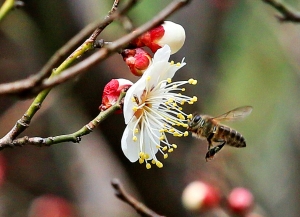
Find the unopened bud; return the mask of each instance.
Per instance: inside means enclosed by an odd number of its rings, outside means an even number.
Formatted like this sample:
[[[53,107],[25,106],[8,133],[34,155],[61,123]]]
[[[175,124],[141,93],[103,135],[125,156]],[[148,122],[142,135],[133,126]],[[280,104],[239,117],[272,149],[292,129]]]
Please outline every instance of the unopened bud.
[[[107,83],[103,90],[102,103],[99,107],[100,111],[104,111],[109,108],[116,103],[120,95],[121,91],[128,89],[133,83],[130,81],[126,79],[113,79],[108,83]]]
[[[228,201],[228,205],[231,212],[238,215],[244,215],[248,213],[251,209],[252,208],[254,203],[254,199],[252,194],[248,189],[244,188],[236,188],[232,190],[227,199]]]
[[[144,72],[148,67],[150,64],[152,59],[150,54],[145,51],[144,49],[140,48],[136,48],[134,49],[125,49],[122,53],[123,58],[125,62],[128,66],[133,74],[137,76],[142,76]]]
[[[150,30],[139,37],[130,44],[137,47],[138,47],[148,46],[154,54],[157,50],[165,45],[169,45],[171,49],[171,54],[173,54],[177,52],[183,45],[185,40],[185,32],[184,28],[180,25],[170,21],[164,21],[164,23]]]
[[[182,202],[185,208],[188,210],[195,212],[203,212],[218,206],[220,202],[220,195],[218,190],[212,186],[203,182],[199,181],[195,181],[191,183],[184,189],[182,196]]]

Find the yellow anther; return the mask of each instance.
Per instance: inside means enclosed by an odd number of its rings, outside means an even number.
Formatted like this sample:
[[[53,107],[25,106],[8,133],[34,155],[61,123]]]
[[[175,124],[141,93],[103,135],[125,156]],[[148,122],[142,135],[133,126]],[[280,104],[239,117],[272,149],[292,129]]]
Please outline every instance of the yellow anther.
[[[182,64],[179,62],[175,64],[177,65],[175,66],[179,66],[178,67]]]
[[[187,89],[183,88],[180,90],[184,92],[184,91]]]
[[[147,76],[146,80],[149,81],[151,78],[151,76]]]
[[[136,102],[135,98],[133,97],[131,98],[132,102]]]
[[[161,141],[165,139],[165,136],[163,135],[159,137],[160,142]]]
[[[192,84],[194,80],[195,79],[190,78],[188,81],[189,84]]]
[[[176,149],[177,147],[177,145],[176,144],[172,144],[172,147]]]
[[[184,137],[188,136],[189,132],[188,134],[188,131],[185,131],[183,135],[184,135]]]
[[[193,115],[191,114],[187,115],[188,120],[189,119],[192,119]]]
[[[135,136],[134,135],[132,139],[135,143],[137,141],[137,137]]]
[[[143,158],[139,158],[139,162],[140,164],[144,163],[144,159]]]
[[[188,101],[188,105],[189,103],[190,105],[195,103],[193,102],[195,101]]]
[[[145,159],[149,159],[150,158],[149,154],[145,154],[144,157]]]
[[[182,107],[178,107],[178,108],[181,112],[183,109]]]
[[[184,105],[186,101],[187,100],[183,100],[179,103],[182,105]]]
[[[196,85],[197,84],[197,80],[193,80],[192,85]]]
[[[151,168],[151,164],[149,163],[147,163],[146,166],[147,169],[150,169]]]
[[[163,165],[159,160],[158,162],[157,160],[156,165],[158,168],[162,168],[163,166]]]
[[[150,162],[153,164],[156,164],[156,161],[154,159]]]
[[[188,124],[182,124],[181,126],[185,128],[189,127],[188,126]]]
[[[138,128],[135,128],[134,131],[134,133],[138,133],[139,132]]]
[[[174,102],[174,99],[173,98],[169,98],[168,101],[170,103]]]
[[[175,149],[171,148],[167,151],[170,153],[174,151],[174,150]]]
[[[175,129],[174,128],[170,128],[169,131],[171,133],[175,132]]]
[[[168,158],[168,154],[166,154],[168,153],[164,154],[164,159],[167,159]]]
[[[180,136],[180,133],[176,132],[175,133],[174,131],[173,136],[178,137]]]
[[[158,131],[161,133],[166,132],[168,130],[163,128]]]
[[[180,120],[185,120],[184,114],[183,116],[181,113],[178,113],[177,116]]]
[[[164,146],[162,149],[162,151],[166,151],[167,150],[167,146]]]
[[[173,105],[173,107],[177,107],[177,103],[175,102],[171,105]]]
[[[190,99],[195,102],[197,101],[197,97],[195,96],[192,97],[194,98]]]
[[[139,155],[139,157],[142,157],[143,156],[143,152],[140,152]]]
[[[178,87],[177,85],[174,85],[172,86],[174,89]]]
[[[135,106],[131,109],[135,112],[138,110],[138,107]]]
[[[171,61],[170,64],[173,65],[174,65],[174,61]]]
[[[170,83],[172,82],[172,79],[171,78],[167,78],[167,82]]]

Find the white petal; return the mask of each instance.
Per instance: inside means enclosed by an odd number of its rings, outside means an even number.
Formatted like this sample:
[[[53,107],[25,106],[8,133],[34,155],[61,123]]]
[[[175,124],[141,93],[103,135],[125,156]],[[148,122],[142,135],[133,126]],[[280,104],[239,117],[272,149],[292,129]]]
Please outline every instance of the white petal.
[[[133,141],[132,138],[132,133],[131,124],[130,124],[126,127],[121,140],[121,145],[124,155],[132,162],[136,162],[139,158],[139,140],[137,141]]]
[[[165,77],[162,79],[173,78],[176,72],[185,65],[185,63],[181,63],[180,66],[172,65],[170,66],[168,70],[164,73],[165,74],[161,76]]]
[[[136,102],[134,102],[132,101],[132,97],[137,96],[140,100],[140,97],[143,92],[145,88],[145,81],[142,81],[145,79],[140,79],[133,85],[129,88],[125,96],[124,100],[123,113],[125,121],[125,122],[127,125],[132,118],[134,114],[133,107],[137,106]]]
[[[169,46],[168,45],[164,45],[162,48],[158,49],[154,55],[153,60],[153,65],[156,62],[162,61],[164,62],[168,62],[169,58],[170,58],[171,50]]]
[[[155,138],[160,136],[160,133],[157,131],[151,132],[155,134],[150,135],[151,133],[148,127],[144,134],[144,147],[145,153],[149,154],[150,158],[148,159],[151,160],[152,158],[158,151],[157,145],[161,144],[159,138]],[[155,125],[151,125],[152,127]]]
[[[183,45],[185,41],[185,32],[184,28],[180,25],[169,21],[165,21],[162,25],[165,31],[165,33],[164,35],[158,42],[159,45],[162,46],[166,44],[167,44],[170,46],[171,50],[171,54],[173,54],[177,52]]]

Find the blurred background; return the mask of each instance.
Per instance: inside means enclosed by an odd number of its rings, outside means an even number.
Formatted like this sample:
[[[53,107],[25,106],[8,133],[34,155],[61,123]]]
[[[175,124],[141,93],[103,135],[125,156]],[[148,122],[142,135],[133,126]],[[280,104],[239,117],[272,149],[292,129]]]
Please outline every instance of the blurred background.
[[[274,16],[278,12],[261,1],[241,0],[212,0],[200,1],[194,0],[189,5],[170,17],[169,20],[181,24],[185,29],[187,38],[184,47],[170,58],[178,62],[185,56],[187,65],[176,74],[174,80],[185,80],[191,77],[198,80],[198,85],[188,89],[190,95],[198,95],[198,104],[186,108],[187,114],[195,111],[217,116],[239,106],[250,105],[254,107],[252,114],[241,122],[228,124],[243,134],[247,141],[247,148],[241,149],[226,147],[210,162],[205,162],[204,156],[207,150],[207,143],[190,137],[177,140],[178,148],[165,160],[163,169],[153,168],[147,171],[144,165],[129,162],[122,152],[120,142],[125,126],[122,115],[115,115],[108,118],[91,134],[83,138],[80,144],[67,143],[41,148],[27,146],[3,150],[0,154],[0,216],[18,217],[29,216],[66,216],[87,217],[138,216],[133,209],[116,198],[110,183],[113,178],[119,178],[129,192],[159,214],[167,216],[200,216],[184,209],[181,202],[181,195],[186,185],[195,180],[200,180],[215,186],[225,196],[235,187],[245,187],[251,191],[255,199],[254,211],[263,216],[299,216],[300,188],[300,132],[299,98],[300,76],[300,25],[288,23],[279,23]],[[0,25],[0,53],[1,83],[24,78],[35,73],[44,65],[51,55],[87,24],[97,19],[105,17],[112,4],[113,0],[62,0],[42,1],[24,0],[25,8],[12,11]],[[42,107],[33,120],[30,127],[23,135],[45,137],[71,133],[79,129],[97,115],[104,85],[113,78],[126,78],[134,81],[138,79],[129,72],[120,55],[115,54],[85,74],[51,91]],[[32,101],[0,96],[0,133],[4,136],[24,113]],[[128,14],[135,26],[139,26],[154,16],[171,1],[151,0],[143,0]],[[107,41],[113,41],[126,33],[120,24],[116,22],[106,28],[100,37]],[[300,8],[299,1],[285,0],[296,8]],[[222,216],[213,211],[201,214],[201,216]]]

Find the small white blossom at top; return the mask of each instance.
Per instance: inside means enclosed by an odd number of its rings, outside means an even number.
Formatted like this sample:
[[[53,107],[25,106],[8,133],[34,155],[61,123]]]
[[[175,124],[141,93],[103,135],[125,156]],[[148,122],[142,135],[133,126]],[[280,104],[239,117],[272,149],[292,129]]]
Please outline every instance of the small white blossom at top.
[[[170,21],[164,21],[164,23],[162,25],[164,29],[165,32],[162,38],[157,41],[157,44],[161,46],[162,47],[167,44],[168,45],[170,46],[171,50],[171,54],[173,54],[177,52],[183,45],[185,41],[185,32],[184,28],[180,25]]]
[[[173,151],[178,146],[175,144],[170,144],[167,138],[166,134],[170,134],[176,137],[188,136],[187,130],[183,132],[173,126],[187,128],[187,119],[191,117],[183,112],[181,106],[186,103],[192,104],[197,101],[196,96],[192,97],[186,96],[182,93],[185,89],[181,86],[185,84],[190,84],[194,85],[198,82],[192,78],[187,81],[182,81],[172,82],[172,79],[177,70],[184,66],[186,63],[182,61],[181,63],[168,62],[170,55],[170,47],[166,45],[155,53],[152,63],[139,80],[135,84],[130,87],[125,96],[124,103],[123,114],[127,125],[122,137],[121,143],[122,149],[126,157],[132,162],[139,160],[140,163],[146,163],[146,168],[151,169],[151,163],[160,168],[164,165],[157,159],[156,155],[158,152],[162,154],[163,158],[167,158],[169,153]]]

